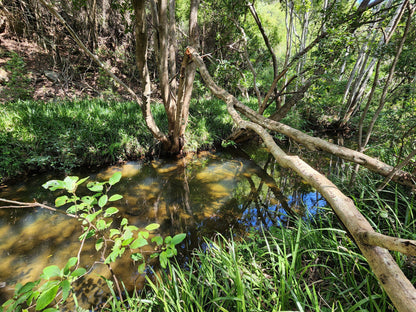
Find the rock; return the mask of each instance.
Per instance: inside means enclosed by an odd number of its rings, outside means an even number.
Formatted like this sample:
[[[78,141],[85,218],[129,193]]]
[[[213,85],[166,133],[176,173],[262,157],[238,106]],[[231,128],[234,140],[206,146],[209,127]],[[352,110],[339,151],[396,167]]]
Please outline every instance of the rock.
[[[8,72],[2,68],[0,68],[0,84],[1,84],[5,83],[9,81],[8,74]]]
[[[54,83],[58,82],[59,80],[59,74],[53,71],[51,71],[45,70],[44,73],[47,79]]]

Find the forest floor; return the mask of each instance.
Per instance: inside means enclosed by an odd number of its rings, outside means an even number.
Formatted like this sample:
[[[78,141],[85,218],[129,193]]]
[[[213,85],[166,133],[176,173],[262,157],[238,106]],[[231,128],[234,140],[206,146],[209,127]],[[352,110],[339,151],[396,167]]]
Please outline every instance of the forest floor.
[[[55,49],[54,53],[42,47],[34,40],[20,39],[3,32],[0,36],[0,104],[11,99],[4,91],[12,75],[11,71],[6,70],[6,64],[12,59],[13,51],[17,54],[23,62],[25,75],[30,81],[29,87],[31,91],[31,99],[43,101],[47,101],[66,98],[101,97],[103,93],[125,97],[125,92],[114,87],[109,79],[98,70],[97,65],[80,52],[78,48],[69,38],[65,44]],[[107,65],[126,82],[132,79],[128,77],[115,67],[110,67],[113,62],[107,61]]]

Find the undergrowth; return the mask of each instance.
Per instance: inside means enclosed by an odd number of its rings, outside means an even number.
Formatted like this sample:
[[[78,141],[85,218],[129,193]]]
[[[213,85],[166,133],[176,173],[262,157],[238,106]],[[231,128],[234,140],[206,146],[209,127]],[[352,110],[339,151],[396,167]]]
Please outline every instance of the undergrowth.
[[[40,102],[32,101],[20,101],[4,103],[0,107],[0,148],[2,152],[0,156],[0,181],[33,170],[53,169],[69,172],[76,167],[85,166],[96,166],[126,160],[136,159],[143,156],[150,151],[157,150],[157,144],[146,127],[141,111],[137,104],[133,102],[105,101],[97,99],[82,99],[74,101]],[[194,103],[191,111],[189,125],[186,137],[187,150],[196,150],[200,148],[209,147],[218,142],[231,130],[232,122],[222,104],[218,101],[199,101]],[[152,108],[156,121],[163,131],[167,127],[163,106],[155,104]]]

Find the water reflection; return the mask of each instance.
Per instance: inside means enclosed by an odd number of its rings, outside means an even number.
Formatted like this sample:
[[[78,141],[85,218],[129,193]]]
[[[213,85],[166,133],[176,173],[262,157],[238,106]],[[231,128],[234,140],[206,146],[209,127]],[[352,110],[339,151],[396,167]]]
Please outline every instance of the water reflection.
[[[191,251],[203,244],[203,237],[211,237],[218,232],[227,235],[231,232],[235,235],[243,235],[251,228],[257,228],[261,226],[286,225],[289,214],[300,213],[306,218],[310,218],[318,208],[326,204],[324,200],[308,186],[301,183],[301,188],[289,177],[289,173],[277,167],[272,158],[266,157],[262,160],[257,160],[261,167],[244,154],[224,153],[214,155],[205,153],[175,161],[165,161],[161,160],[144,163],[131,162],[120,166],[113,166],[101,171],[89,174],[91,179],[99,181],[107,179],[116,171],[121,171],[123,176],[121,182],[113,187],[112,192],[122,194],[124,198],[116,203],[121,212],[120,218],[127,217],[130,223],[140,228],[154,222],[161,224],[160,231],[161,236],[172,235],[182,232],[187,233],[187,237],[180,250],[179,261],[186,261]],[[38,278],[44,266],[55,264],[62,267],[70,257],[76,255],[79,247],[78,238],[81,233],[80,224],[75,220],[39,209],[26,210],[20,209],[0,209],[0,284],[6,287],[0,288],[0,300],[4,301],[11,293],[16,282],[24,283]],[[86,268],[92,268],[94,273],[85,278],[79,286],[82,290],[79,295],[82,305],[88,308],[98,303],[105,294],[105,288],[98,276],[110,277],[105,267],[97,262],[99,257],[94,251],[94,242],[88,240],[81,255],[82,263]],[[32,201],[35,197],[39,202],[52,203],[57,195],[45,190],[40,186],[49,179],[62,177],[43,175],[1,190],[0,197],[23,201]],[[138,274],[128,257],[118,260],[114,269],[119,278],[129,287],[140,286],[145,278]],[[89,173],[81,172],[74,174],[84,178]]]

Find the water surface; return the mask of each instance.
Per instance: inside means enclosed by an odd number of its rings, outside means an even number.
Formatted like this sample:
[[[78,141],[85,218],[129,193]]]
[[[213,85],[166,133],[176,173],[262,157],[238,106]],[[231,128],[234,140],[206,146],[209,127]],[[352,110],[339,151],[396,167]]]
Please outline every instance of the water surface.
[[[258,230],[262,227],[281,226],[286,223],[288,214],[295,212],[303,214],[305,218],[311,218],[319,207],[325,206],[326,202],[308,185],[296,178],[291,178],[288,172],[278,168],[270,158],[263,156],[255,162],[243,153],[234,151],[215,154],[203,153],[177,160],[158,160],[147,162],[131,162],[118,166],[112,166],[96,172],[79,172],[73,174],[82,177],[89,176],[92,181],[102,181],[108,179],[115,171],[122,171],[122,180],[111,189],[110,194],[117,193],[123,195],[123,199],[114,203],[121,212],[114,222],[126,216],[130,223],[142,229],[150,223],[157,223],[161,225],[158,231],[162,236],[186,233],[187,237],[179,248],[178,261],[185,263],[192,250],[201,246],[204,237],[211,237],[219,232],[225,235],[243,236],[251,229]],[[81,233],[80,223],[76,220],[41,208],[32,209],[0,209],[0,302],[8,298],[17,282],[24,283],[38,278],[44,267],[54,264],[63,267],[69,258],[78,254],[80,245],[78,238]],[[106,288],[98,275],[110,277],[107,269],[104,265],[97,263],[100,259],[94,248],[95,241],[89,240],[81,253],[82,265],[93,272],[85,278],[79,286],[79,300],[85,308],[91,308],[106,297]],[[43,174],[1,189],[0,197],[8,199],[33,202],[34,197],[37,201],[52,205],[56,196],[61,194],[42,189],[41,185],[51,179],[61,179],[65,177],[51,174]],[[125,257],[119,260],[114,266],[115,273],[129,288],[142,286],[145,277],[139,274],[129,258]],[[80,188],[80,192],[86,191]]]

